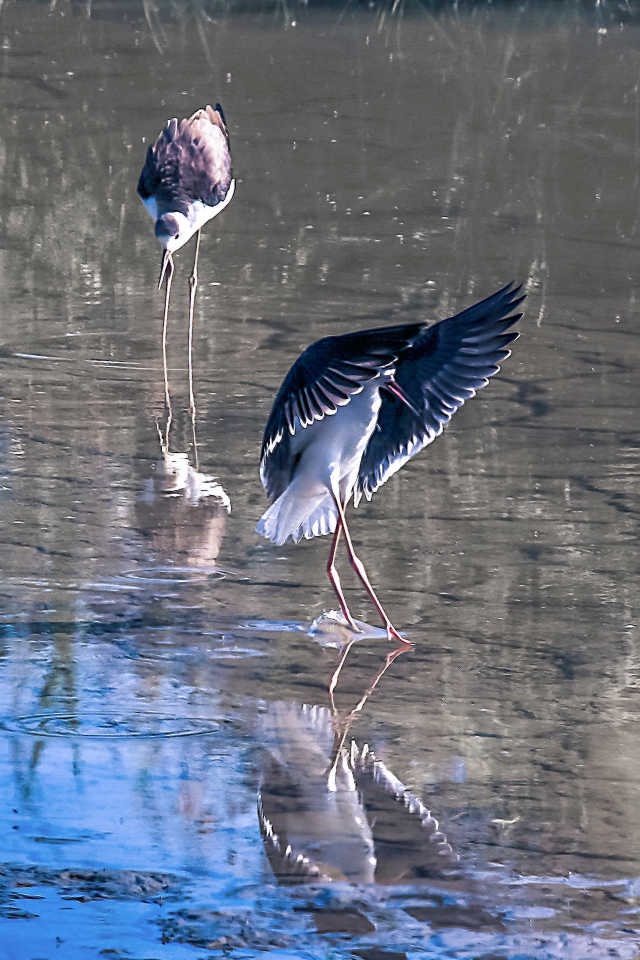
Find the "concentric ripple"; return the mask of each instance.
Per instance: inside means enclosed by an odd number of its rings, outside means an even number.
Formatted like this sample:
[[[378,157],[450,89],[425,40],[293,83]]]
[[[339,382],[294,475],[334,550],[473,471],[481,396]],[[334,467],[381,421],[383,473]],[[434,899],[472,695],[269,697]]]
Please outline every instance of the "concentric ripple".
[[[131,716],[115,713],[105,713],[97,714],[90,713],[81,715],[71,714],[40,714],[19,717],[3,721],[0,725],[4,730],[40,737],[51,737],[97,739],[153,739],[208,735],[219,731],[221,722],[216,719],[172,717],[156,714],[144,713]]]

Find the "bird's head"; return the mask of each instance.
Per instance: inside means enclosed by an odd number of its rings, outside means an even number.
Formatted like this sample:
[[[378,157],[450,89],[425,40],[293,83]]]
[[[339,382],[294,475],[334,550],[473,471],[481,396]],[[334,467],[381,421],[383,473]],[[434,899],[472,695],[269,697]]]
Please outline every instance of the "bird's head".
[[[156,220],[155,229],[155,234],[164,249],[170,253],[178,249],[185,243],[189,236],[185,229],[187,225],[185,217],[179,213],[165,213]]]

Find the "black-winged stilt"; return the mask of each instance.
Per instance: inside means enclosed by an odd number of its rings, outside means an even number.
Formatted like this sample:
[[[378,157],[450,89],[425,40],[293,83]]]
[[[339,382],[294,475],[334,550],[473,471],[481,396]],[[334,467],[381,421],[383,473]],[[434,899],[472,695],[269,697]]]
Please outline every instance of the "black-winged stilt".
[[[364,494],[367,499],[408,460],[437,437],[459,407],[485,385],[511,353],[507,346],[519,336],[511,327],[523,316],[515,310],[524,298],[520,287],[509,284],[484,300],[431,326],[423,322],[378,328],[321,339],[306,349],[292,366],[278,392],[265,429],[260,462],[261,481],[272,502],[256,526],[259,533],[277,544],[334,533],[326,569],[348,625],[357,630],[345,600],[335,562],[340,535],[344,536],[348,557],[383,621],[389,638],[404,640],[392,624],[368,580],[364,566],[354,551],[344,512],[351,497],[356,507]]]
[[[166,339],[169,297],[174,268],[172,254],[196,235],[194,263],[189,280],[189,365],[190,399],[193,414],[194,402],[192,383],[192,340],[194,304],[197,285],[197,267],[201,228],[226,207],[233,197],[235,186],[233,175],[228,131],[222,108],[218,102],[214,108],[208,105],[191,116],[180,120],[173,118],[166,123],[154,144],[149,146],[137,189],[138,194],[155,223],[155,234],[162,246],[163,252],[158,289],[166,277],[165,304],[163,322],[163,351],[166,372]],[[165,393],[168,397],[168,386],[165,373]]]

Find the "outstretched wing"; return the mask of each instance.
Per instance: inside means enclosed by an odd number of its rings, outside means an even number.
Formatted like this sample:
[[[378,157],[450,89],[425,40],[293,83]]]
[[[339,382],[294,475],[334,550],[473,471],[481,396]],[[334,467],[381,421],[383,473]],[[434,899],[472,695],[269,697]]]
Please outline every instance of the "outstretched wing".
[[[154,195],[158,203],[159,213],[165,209],[185,213],[189,200],[198,199],[209,206],[215,206],[225,198],[233,177],[228,131],[221,105],[217,104],[197,111],[190,117],[179,121],[175,118],[168,121],[153,145],[149,146],[136,191],[144,202]]]
[[[427,328],[401,353],[396,364],[395,380],[415,410],[393,394],[384,391],[377,425],[362,458],[358,480],[354,492],[354,503],[358,503],[363,494],[370,500],[374,492],[409,459],[438,436],[456,411],[498,372],[500,365],[510,354],[508,347],[520,334],[510,329],[523,315],[513,312],[524,299],[520,287],[509,284],[489,297],[458,314]]]
[[[365,385],[393,367],[398,356],[423,329],[423,324],[406,324],[321,339],[306,349],[290,369],[276,397],[265,429],[262,446],[260,469],[261,480],[269,498],[276,499],[289,484],[295,464],[289,443],[294,434],[327,416],[334,415],[339,407],[347,405],[353,396],[361,392]]]

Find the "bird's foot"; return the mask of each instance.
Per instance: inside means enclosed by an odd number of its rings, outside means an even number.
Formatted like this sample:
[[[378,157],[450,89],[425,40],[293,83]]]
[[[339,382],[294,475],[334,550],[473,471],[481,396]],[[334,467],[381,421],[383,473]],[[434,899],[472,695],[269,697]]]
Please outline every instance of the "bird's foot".
[[[398,641],[408,647],[412,646],[412,642],[404,638],[388,620],[385,625],[387,633],[387,637],[390,642]]]

